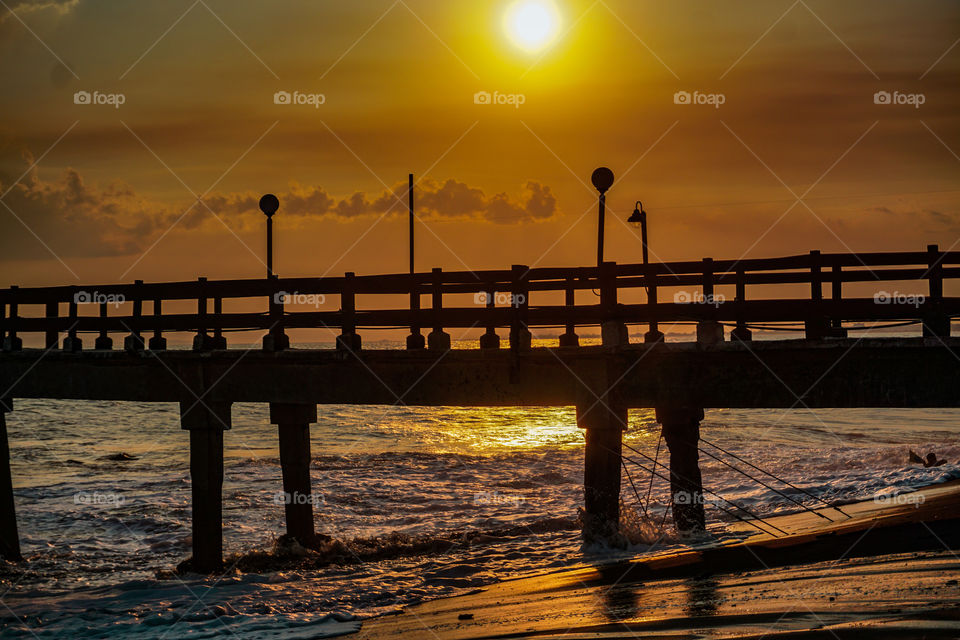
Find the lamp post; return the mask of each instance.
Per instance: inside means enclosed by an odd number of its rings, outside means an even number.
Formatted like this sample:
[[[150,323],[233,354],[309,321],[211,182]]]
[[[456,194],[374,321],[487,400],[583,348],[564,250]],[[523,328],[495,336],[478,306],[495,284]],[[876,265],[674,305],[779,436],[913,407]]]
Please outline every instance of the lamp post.
[[[269,333],[264,337],[263,346],[265,351],[281,351],[289,347],[289,337],[284,333],[282,321],[283,317],[283,300],[280,292],[274,291],[269,299],[268,308],[272,324]],[[259,206],[267,219],[267,280],[274,280],[273,261],[273,234],[272,217],[277,211],[279,207],[279,200],[274,194],[266,194],[259,200]]]
[[[259,206],[261,210],[267,218],[267,278],[273,277],[273,238],[272,217],[279,208],[279,200],[274,194],[266,194],[259,200]]]
[[[646,212],[643,209],[642,201],[636,201],[635,210],[626,221],[635,227],[639,227],[641,230],[642,254],[642,258],[645,265],[649,263],[648,256],[647,216]]]
[[[614,174],[608,167],[600,167],[595,170],[591,177],[592,184],[599,192],[598,246],[597,255],[597,266],[600,267],[603,262],[604,236],[605,208],[605,193],[612,185],[614,181]]]
[[[664,340],[664,334],[659,331],[656,315],[657,295],[657,288],[655,284],[646,287],[648,304],[651,316],[649,323],[649,329],[644,336],[644,343],[656,343]],[[648,252],[647,214],[643,208],[642,202],[638,200],[635,205],[635,209],[627,220],[632,226],[641,228],[642,255],[643,265],[649,265]],[[645,273],[652,283],[653,274],[651,269]]]

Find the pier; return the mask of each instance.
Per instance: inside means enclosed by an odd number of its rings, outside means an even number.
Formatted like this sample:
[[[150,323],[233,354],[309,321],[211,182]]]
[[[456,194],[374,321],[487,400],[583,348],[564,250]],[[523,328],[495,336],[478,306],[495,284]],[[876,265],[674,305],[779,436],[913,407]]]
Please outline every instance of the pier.
[[[223,441],[230,427],[233,402],[267,403],[277,429],[284,494],[287,533],[306,543],[315,535],[311,503],[309,429],[318,419],[317,404],[576,406],[577,426],[585,431],[584,503],[586,535],[608,536],[618,529],[622,438],[629,408],[655,408],[669,452],[675,523],[682,529],[701,528],[704,516],[697,447],[704,408],[960,407],[960,340],[950,337],[952,319],[960,317],[960,298],[944,295],[945,283],[960,278],[960,253],[931,247],[919,252],[808,254],[766,259],[714,260],[553,268],[514,265],[508,270],[418,272],[401,274],[235,280],[18,288],[0,289],[0,553],[11,560],[20,558],[5,420],[18,399],[39,398],[180,403],[180,428],[189,432],[194,569],[213,572],[222,566]],[[369,349],[364,344],[364,329],[406,329],[406,349]],[[298,348],[289,331],[322,328],[338,334],[327,349]],[[849,332],[876,324],[916,326],[913,337],[850,337]],[[258,331],[264,338],[256,349],[229,348],[227,337],[233,331]],[[696,339],[666,343],[661,327],[676,323],[696,325]],[[450,329],[482,331],[477,349],[452,349]],[[299,311],[290,307],[298,296],[323,296],[336,310]],[[753,340],[755,331],[791,327],[795,339]],[[167,349],[170,334],[192,334],[192,349]],[[580,332],[599,332],[600,344],[581,345]],[[763,298],[757,291],[796,291],[795,297]],[[25,348],[23,335],[40,336],[40,347]],[[912,288],[922,293],[900,295],[896,287]],[[533,333],[554,338],[534,345]],[[844,289],[871,290],[859,298]]]

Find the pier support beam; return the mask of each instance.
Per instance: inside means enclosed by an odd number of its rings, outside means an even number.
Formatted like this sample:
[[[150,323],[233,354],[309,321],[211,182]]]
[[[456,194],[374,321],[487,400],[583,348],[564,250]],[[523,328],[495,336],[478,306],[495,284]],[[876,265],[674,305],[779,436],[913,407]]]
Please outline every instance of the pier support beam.
[[[676,529],[681,533],[693,533],[705,530],[705,520],[702,479],[698,457],[699,426],[704,414],[702,409],[670,407],[656,409],[656,420],[661,424],[663,435],[670,452],[670,471],[672,508]]]
[[[221,570],[223,559],[222,522],[223,449],[223,432],[231,427],[230,402],[181,401],[181,428],[190,431],[190,465],[192,500],[192,514],[193,570],[203,573],[210,573]]]
[[[270,403],[270,422],[278,426],[280,460],[282,472],[283,492],[287,534],[293,537],[304,546],[308,546],[314,541],[315,535],[312,504],[313,500],[309,467],[311,458],[310,445],[310,424],[317,422],[317,404],[294,404]]]
[[[12,410],[12,400],[0,398],[0,556],[11,561],[17,561],[22,560],[19,543],[10,465],[10,457],[5,418],[6,413]]]
[[[619,406],[608,406],[605,399],[577,406],[577,425],[585,430],[584,505],[584,536],[589,540],[601,540],[612,541],[619,533],[619,508],[621,473],[622,435],[627,423],[627,409]]]

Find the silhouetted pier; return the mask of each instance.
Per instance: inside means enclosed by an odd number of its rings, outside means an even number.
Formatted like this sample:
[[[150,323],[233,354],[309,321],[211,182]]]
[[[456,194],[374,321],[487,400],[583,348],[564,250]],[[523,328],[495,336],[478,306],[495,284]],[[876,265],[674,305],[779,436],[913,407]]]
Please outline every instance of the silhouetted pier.
[[[585,429],[585,510],[591,535],[607,534],[618,524],[621,438],[628,408],[655,408],[669,448],[673,493],[690,492],[696,499],[673,507],[677,527],[697,527],[704,519],[696,449],[704,407],[960,407],[960,340],[950,338],[951,319],[960,316],[960,298],[944,296],[944,281],[960,279],[960,254],[930,246],[925,252],[810,254],[768,259],[710,260],[644,264],[603,263],[600,267],[449,271],[386,275],[210,281],[20,288],[0,290],[0,390],[0,465],[0,549],[7,557],[19,557],[4,413],[13,410],[15,398],[91,399],[181,403],[181,427],[190,432],[190,471],[192,480],[194,567],[215,571],[222,561],[221,512],[224,432],[230,428],[232,402],[269,402],[271,422],[278,426],[284,492],[293,498],[286,507],[288,533],[306,541],[314,535],[309,468],[309,425],[317,421],[317,405],[337,403],[486,406],[534,405],[576,406],[578,426]],[[847,338],[851,323],[917,323],[915,338]],[[360,331],[370,328],[408,328],[407,349],[365,349]],[[330,349],[296,349],[287,331],[321,328],[339,332]],[[227,349],[227,333],[244,329],[265,332],[262,349]],[[753,341],[753,330],[792,322],[802,339]],[[679,322],[696,324],[696,340],[664,343],[661,326]],[[452,349],[449,329],[482,329],[478,349]],[[304,296],[319,296],[337,310],[298,311],[289,306]],[[193,349],[167,350],[167,335],[192,333]],[[748,295],[769,286],[803,294],[766,300]],[[602,344],[581,347],[578,330],[599,326]],[[556,342],[533,348],[531,330],[556,335]],[[23,348],[24,334],[40,334],[45,348]],[[844,295],[845,285],[872,290],[865,298]],[[641,335],[631,344],[627,325],[639,326]],[[900,295],[895,287],[913,287],[923,292]],[[895,291],[876,293],[878,284]]]

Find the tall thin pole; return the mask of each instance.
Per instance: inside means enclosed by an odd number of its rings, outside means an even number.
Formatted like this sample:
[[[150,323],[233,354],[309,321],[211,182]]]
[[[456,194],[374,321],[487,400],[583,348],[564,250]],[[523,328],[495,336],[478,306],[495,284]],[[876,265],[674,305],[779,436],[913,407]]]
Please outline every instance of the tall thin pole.
[[[604,246],[604,234],[605,212],[605,193],[601,193],[599,196],[599,211],[598,234],[597,265],[601,266],[603,262]]]
[[[414,282],[415,265],[414,260],[414,176],[411,172],[408,177],[408,224],[409,246],[410,296],[410,308],[412,318],[410,328],[411,332],[407,339],[407,349],[423,349],[426,345],[425,337],[420,334],[420,328],[415,319],[420,309],[420,296],[418,284]]]
[[[642,248],[642,258],[645,265],[649,263],[648,258],[648,245],[647,226],[646,215],[641,213],[642,217],[641,224]]]
[[[273,234],[272,217],[267,217],[267,277],[270,278],[273,276]]]
[[[411,172],[408,182],[409,236],[409,273],[414,274],[414,177]]]

